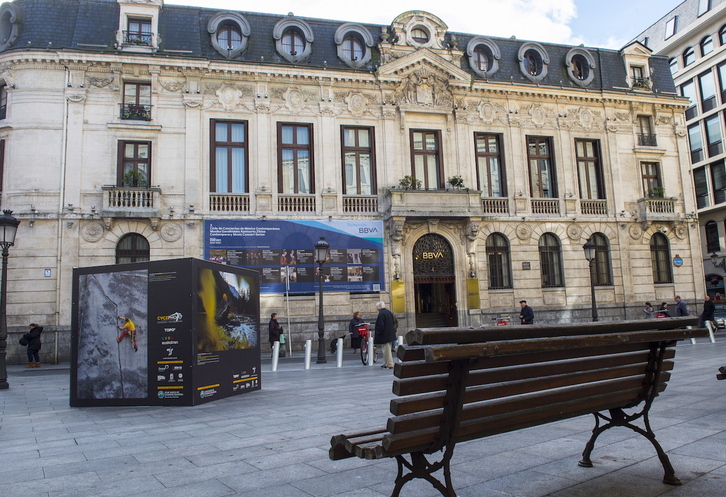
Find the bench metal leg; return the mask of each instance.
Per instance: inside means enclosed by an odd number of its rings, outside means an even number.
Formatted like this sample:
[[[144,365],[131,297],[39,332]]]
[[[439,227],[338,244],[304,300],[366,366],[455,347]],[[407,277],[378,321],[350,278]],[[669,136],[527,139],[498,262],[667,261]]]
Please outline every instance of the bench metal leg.
[[[390,497],[398,497],[403,486],[408,482],[416,478],[422,478],[429,482],[445,497],[457,497],[452,485],[450,469],[450,460],[454,451],[447,448],[445,451],[441,461],[430,463],[422,452],[415,452],[411,453],[411,462],[407,461],[402,455],[395,456],[398,464],[398,473],[395,482],[395,487]],[[433,476],[433,474],[443,468],[445,485]],[[410,472],[404,475],[404,467]]]

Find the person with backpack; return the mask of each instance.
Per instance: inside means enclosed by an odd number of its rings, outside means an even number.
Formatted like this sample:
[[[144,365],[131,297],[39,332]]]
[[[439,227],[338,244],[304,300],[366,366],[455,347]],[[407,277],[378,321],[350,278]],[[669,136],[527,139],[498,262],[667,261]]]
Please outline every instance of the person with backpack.
[[[41,348],[41,334],[44,328],[32,322],[29,326],[29,332],[22,336],[21,343],[26,340],[28,363],[25,367],[28,368],[36,368],[41,366],[39,355],[39,351]]]

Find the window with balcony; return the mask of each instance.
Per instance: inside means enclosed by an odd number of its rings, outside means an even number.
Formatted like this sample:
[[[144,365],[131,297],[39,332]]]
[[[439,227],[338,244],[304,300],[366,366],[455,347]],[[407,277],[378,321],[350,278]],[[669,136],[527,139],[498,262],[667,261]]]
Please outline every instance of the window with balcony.
[[[127,30],[125,34],[125,44],[143,46],[152,46],[152,28],[151,19],[145,18],[129,18],[128,21]]]
[[[660,171],[660,164],[657,162],[641,162],[641,176],[644,195],[647,197],[655,197],[653,198],[663,197],[663,189]]]
[[[709,206],[710,202],[706,167],[700,167],[693,170],[694,183],[696,194],[697,208],[701,209]]]
[[[677,27],[676,22],[677,24],[677,16],[674,16],[674,17],[670,19],[666,22],[665,29],[665,34],[664,39],[668,39],[676,33]]]
[[[637,118],[637,141],[639,146],[657,146],[657,139],[655,134],[653,133],[651,117],[649,116],[639,115]]]
[[[150,84],[138,83],[124,83],[124,99],[121,111],[121,119],[128,120],[143,120],[147,121],[151,120],[151,88]]]
[[[7,96],[8,98],[7,89],[7,85],[3,83],[0,87],[0,120],[5,119],[7,111]]]
[[[150,260],[150,248],[149,243],[145,237],[137,233],[128,233],[120,238],[116,246],[116,264],[120,264],[136,262],[146,262]]]
[[[695,62],[696,59],[695,54],[695,49],[692,47],[688,47],[683,53],[683,57],[684,67],[686,67],[691,64]]]
[[[504,173],[502,162],[501,135],[496,134],[478,133],[474,133],[475,145],[475,150],[477,165],[477,171],[478,189],[481,190],[483,195],[487,197],[501,197],[506,196],[506,189]]]
[[[722,132],[721,130],[720,115],[716,114],[704,120],[706,131],[706,137],[707,139],[709,156],[712,157],[723,152]]]
[[[374,129],[369,127],[352,127],[342,126],[342,142],[344,191],[344,195],[372,195],[376,193],[375,178],[374,139]]]
[[[443,176],[440,144],[441,138],[440,131],[434,130],[410,130],[410,136],[411,144],[412,170],[413,175],[417,180],[421,181],[422,188],[432,190],[440,189],[444,183]]]
[[[211,174],[210,183],[211,191],[215,193],[248,193],[249,189],[247,125],[246,121],[231,121],[211,120],[211,126],[212,148],[210,156]]]
[[[531,136],[527,138],[527,151],[529,167],[529,175],[531,196],[534,198],[557,198],[556,180],[554,167],[551,141],[551,137],[543,137]]]
[[[701,56],[705,56],[711,53],[714,49],[713,39],[711,36],[707,36],[701,40],[700,44]]]
[[[717,205],[726,202],[726,165],[723,159],[715,162],[710,165],[713,194],[714,204]]]
[[[714,221],[708,221],[705,226],[706,248],[706,252],[720,252],[721,249],[718,228],[718,224]]]
[[[561,248],[560,240],[554,233],[544,233],[539,240],[539,250],[541,274],[541,284],[542,288],[548,288],[563,287],[564,283]]]
[[[651,259],[653,276],[653,280],[655,284],[673,283],[673,279],[672,275],[670,251],[668,238],[661,233],[654,233],[651,239],[650,244]]]
[[[119,141],[118,175],[117,180],[119,187],[136,187],[141,188],[150,186],[151,160],[151,142],[131,141]]]
[[[312,124],[294,124],[278,123],[278,161],[279,193],[286,194],[309,194],[314,193],[313,179],[314,175],[312,157],[313,146],[312,135]]]
[[[599,140],[577,139],[575,141],[576,154],[578,169],[578,175],[580,198],[590,200],[601,199],[605,198],[600,160]]]
[[[700,122],[688,127],[689,142],[691,158],[691,163],[694,164],[703,160],[704,158],[703,143],[700,124]]]
[[[487,237],[486,246],[489,282],[489,289],[507,289],[512,288],[510,248],[508,239],[501,233],[493,233]]]
[[[634,88],[648,90],[650,89],[650,78],[646,76],[646,72],[645,67],[641,66],[630,66],[631,77],[632,87]]]
[[[701,96],[701,102],[702,112],[708,112],[717,106],[715,81],[714,80],[713,74],[710,70],[707,72],[702,74],[698,77]]]
[[[609,239],[602,233],[595,233],[589,238],[595,245],[595,259],[593,263],[592,277],[594,286],[610,286],[613,284],[612,280]]]
[[[690,100],[690,104],[685,113],[687,120],[691,120],[698,115],[696,88],[693,80],[689,80],[680,87],[681,93],[682,96],[687,98]]]

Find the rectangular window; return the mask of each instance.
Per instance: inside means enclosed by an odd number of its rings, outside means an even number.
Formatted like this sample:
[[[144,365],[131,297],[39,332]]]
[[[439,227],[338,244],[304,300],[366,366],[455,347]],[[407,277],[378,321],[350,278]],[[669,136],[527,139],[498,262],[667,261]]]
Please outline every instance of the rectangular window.
[[[726,202],[726,167],[723,159],[710,164],[714,203],[714,205],[720,204]]]
[[[3,84],[0,87],[0,120],[6,118],[7,106],[7,85]]]
[[[706,248],[707,252],[720,252],[721,250],[719,233],[718,232],[718,224],[714,221],[708,221],[705,226]]]
[[[665,35],[664,39],[668,39],[676,33],[677,25],[676,27],[677,16],[674,16],[674,17],[668,20],[665,26]]]
[[[712,72],[709,71],[698,76],[701,96],[701,106],[704,113],[716,107],[717,104],[716,99],[716,90],[714,78]]]
[[[700,16],[704,14],[710,10],[711,8],[711,0],[699,0],[698,12],[698,16]]]
[[[372,195],[376,192],[375,181],[374,140],[374,129],[367,127],[348,127],[341,127],[342,135],[344,195]]]
[[[138,83],[124,83],[124,98],[121,113],[121,119],[140,120],[151,120],[151,88],[150,84]]]
[[[248,182],[248,168],[247,123],[243,121],[227,121],[211,120],[211,129],[210,133],[211,141],[210,163],[211,169],[210,188],[213,193],[248,193],[249,189]]]
[[[148,46],[152,46],[152,39],[151,20],[147,18],[128,18],[128,29],[126,32],[125,43],[133,45]]]
[[[127,141],[120,141],[118,152],[118,186],[125,187],[138,187],[145,188],[149,186],[151,161],[151,142]]]
[[[696,193],[697,205],[699,209],[707,207],[710,205],[706,167],[701,167],[693,170],[694,181]]]
[[[641,173],[644,195],[647,196],[656,196],[656,193],[662,186],[659,163],[655,162],[641,162]],[[658,190],[653,190],[657,188]]]
[[[0,140],[0,200],[2,199],[2,195],[4,182],[4,166],[5,144],[5,140]]]
[[[442,166],[440,144],[440,131],[432,130],[410,130],[412,166],[412,172],[414,177],[421,182],[424,189],[436,190],[441,188],[443,181]]]
[[[534,198],[557,198],[556,181],[555,173],[552,154],[551,137],[527,137],[527,153],[529,165],[530,186],[531,196]]]
[[[704,158],[703,143],[700,124],[700,122],[688,127],[689,142],[691,155],[691,160],[692,164],[702,161]]]
[[[631,74],[632,86],[635,88],[639,88],[650,89],[650,79],[647,77],[645,75],[643,66],[631,66]]]
[[[657,142],[656,135],[652,131],[651,120],[650,116],[638,116],[637,119],[638,130],[637,131],[637,140],[639,146],[657,146]]]
[[[481,190],[483,195],[489,197],[501,197],[506,196],[506,188],[504,178],[504,170],[502,166],[501,135],[495,134],[476,133],[474,134],[477,169],[478,189]]]
[[[704,120],[708,145],[709,156],[712,157],[723,152],[722,134],[719,113]]]
[[[718,64],[717,68],[719,84],[719,90],[721,97],[721,102],[722,104],[726,103],[726,63],[723,63],[719,65]]]
[[[312,135],[312,124],[288,124],[278,123],[278,163],[279,193],[286,194],[309,194],[314,193],[313,179],[314,175],[312,157],[313,144]]]
[[[686,119],[688,120],[692,119],[698,115],[697,105],[697,98],[695,84],[693,80],[689,80],[689,81],[683,84],[680,88],[682,96],[690,99],[690,106],[686,110]]]
[[[575,142],[578,172],[578,177],[580,194],[580,198],[592,200],[605,198],[604,192],[602,186],[600,158],[599,155],[599,140],[576,139]]]

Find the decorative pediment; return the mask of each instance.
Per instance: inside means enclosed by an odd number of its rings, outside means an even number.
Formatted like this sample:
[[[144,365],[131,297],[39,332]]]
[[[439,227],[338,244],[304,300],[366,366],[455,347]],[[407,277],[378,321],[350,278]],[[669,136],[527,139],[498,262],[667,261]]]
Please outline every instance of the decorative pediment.
[[[427,49],[421,49],[414,52],[409,53],[399,58],[382,65],[378,69],[379,77],[392,76],[399,76],[421,67],[428,67],[437,72],[447,75],[448,79],[469,83],[471,80],[471,75],[459,67],[432,51]]]
[[[394,92],[387,96],[387,100],[396,105],[406,104],[411,105],[416,105],[428,107],[437,107],[441,106],[452,107],[454,100],[453,93],[450,87],[448,79],[442,75],[425,67],[412,72],[403,78]]]

